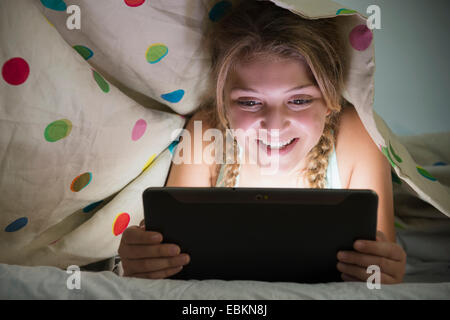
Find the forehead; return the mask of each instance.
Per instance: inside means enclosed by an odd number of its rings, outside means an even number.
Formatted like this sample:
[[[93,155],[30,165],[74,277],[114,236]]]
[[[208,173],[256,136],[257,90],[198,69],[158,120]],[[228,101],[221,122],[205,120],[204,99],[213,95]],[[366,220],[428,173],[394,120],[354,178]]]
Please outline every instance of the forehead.
[[[315,82],[310,69],[306,63],[300,60],[288,59],[259,58],[254,60],[237,63],[229,78],[230,85],[261,86],[278,84],[279,85],[303,84],[309,82]]]

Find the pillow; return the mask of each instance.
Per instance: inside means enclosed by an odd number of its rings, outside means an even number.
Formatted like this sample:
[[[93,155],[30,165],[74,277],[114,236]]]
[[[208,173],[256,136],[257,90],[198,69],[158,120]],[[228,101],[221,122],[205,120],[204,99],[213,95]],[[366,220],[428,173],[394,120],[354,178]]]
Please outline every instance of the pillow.
[[[400,179],[394,173],[392,174],[394,197],[394,205],[396,217],[396,226],[400,229],[426,230],[430,233],[430,228],[433,227],[433,232],[443,229],[448,223],[442,219],[449,220],[441,212],[431,205],[420,198],[414,190]],[[398,137],[400,141],[407,149],[415,161],[434,178],[440,181],[440,183],[446,186],[450,186],[450,151],[448,147],[450,143],[450,132],[443,133],[423,134],[412,136],[402,136]]]
[[[209,56],[203,47],[203,31],[206,26],[220,18],[232,6],[230,1],[219,1],[213,9],[214,1],[144,0],[121,0],[117,1],[103,0],[72,0],[69,5],[77,5],[80,9],[80,29],[69,30],[65,24],[69,16],[65,9],[61,11],[55,9],[66,7],[65,2],[61,1],[43,1],[42,11],[67,42],[82,54],[94,66],[110,79],[168,106],[177,113],[185,115],[194,111],[201,102],[200,92],[205,89],[208,78]]]
[[[122,93],[104,77],[102,73],[91,65],[75,50],[63,40],[58,32],[41,13],[43,1],[0,1],[0,66],[2,73],[0,80],[0,152],[1,158],[0,191],[0,259],[2,263],[29,265],[43,264],[64,267],[71,264],[83,265],[113,256],[117,250],[123,230],[130,224],[138,224],[143,217],[139,192],[151,185],[163,186],[167,175],[171,153],[168,148],[174,140],[173,133],[184,126],[185,119],[179,115],[143,107]],[[153,165],[163,159],[159,166]]]

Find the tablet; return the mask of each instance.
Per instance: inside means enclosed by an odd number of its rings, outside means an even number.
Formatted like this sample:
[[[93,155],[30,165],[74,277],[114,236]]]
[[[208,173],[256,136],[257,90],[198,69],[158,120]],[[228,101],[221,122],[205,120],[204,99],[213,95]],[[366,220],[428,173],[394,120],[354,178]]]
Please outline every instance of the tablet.
[[[146,229],[163,233],[163,243],[173,243],[180,246],[181,251],[189,254],[192,260],[177,274],[170,278],[175,279],[198,279],[245,280],[311,283],[342,281],[336,266],[338,261],[336,255],[339,250],[352,250],[354,241],[358,239],[375,240],[377,221],[378,196],[373,190],[359,189],[328,189],[217,187],[149,187],[143,193],[143,201]]]

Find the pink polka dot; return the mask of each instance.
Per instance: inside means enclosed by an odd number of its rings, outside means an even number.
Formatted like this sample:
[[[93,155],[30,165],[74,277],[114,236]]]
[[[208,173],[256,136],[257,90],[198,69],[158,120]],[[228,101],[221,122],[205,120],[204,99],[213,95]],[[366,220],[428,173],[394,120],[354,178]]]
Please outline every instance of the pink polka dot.
[[[4,80],[8,83],[12,85],[19,85],[23,83],[27,80],[30,70],[28,63],[24,59],[19,57],[15,57],[5,62],[2,68],[2,75]]]
[[[146,0],[125,0],[125,4],[131,7],[137,7],[142,5],[145,1]]]
[[[370,45],[372,41],[373,37],[373,35],[372,31],[368,28],[366,24],[362,24],[352,28],[354,29],[350,32],[349,39],[352,46],[355,50],[362,51],[366,50]]]
[[[135,141],[141,138],[145,132],[147,127],[147,123],[145,120],[141,119],[139,119],[135,124],[132,131],[132,140]]]

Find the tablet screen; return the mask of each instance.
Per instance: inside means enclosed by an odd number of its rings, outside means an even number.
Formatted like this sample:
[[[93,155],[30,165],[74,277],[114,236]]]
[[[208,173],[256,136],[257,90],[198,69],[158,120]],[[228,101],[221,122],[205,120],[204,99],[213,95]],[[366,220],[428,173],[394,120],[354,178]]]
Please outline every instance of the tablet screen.
[[[184,266],[183,270],[171,278],[180,279],[200,279],[249,280],[311,283],[341,281],[340,274],[336,267],[338,261],[336,255],[339,250],[352,250],[353,242],[358,239],[375,240],[377,217],[378,195],[372,190],[340,189],[247,188],[206,188],[150,187],[143,192],[143,199],[146,229],[161,232],[165,243],[174,243],[180,246],[182,252],[188,253],[191,257],[190,263]]]

